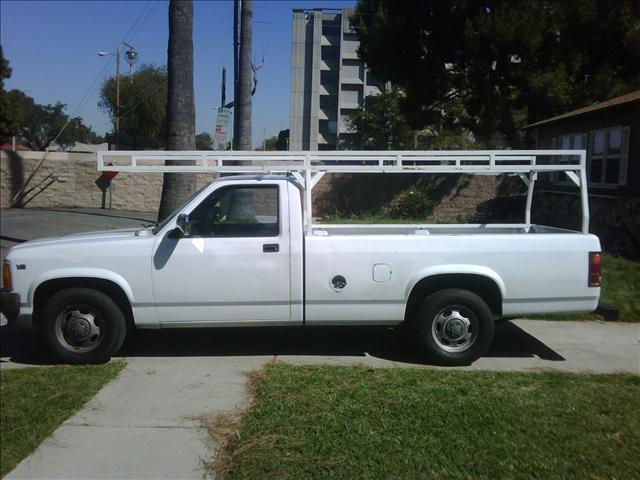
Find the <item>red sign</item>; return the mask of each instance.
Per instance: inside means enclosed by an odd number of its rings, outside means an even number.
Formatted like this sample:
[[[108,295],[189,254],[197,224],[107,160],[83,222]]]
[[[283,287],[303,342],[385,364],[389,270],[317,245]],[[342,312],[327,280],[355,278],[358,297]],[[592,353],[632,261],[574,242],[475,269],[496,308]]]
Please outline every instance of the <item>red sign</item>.
[[[110,182],[117,176],[119,172],[115,171],[107,171],[102,173],[101,177],[109,181]],[[112,163],[108,163],[107,166],[113,166],[113,164]]]
[[[118,175],[118,172],[114,171],[106,171],[108,172],[103,172],[102,176],[109,180],[110,181]]]
[[[112,180],[117,176],[118,172],[114,171],[107,171],[102,173],[94,183],[104,192],[110,185]],[[109,162],[108,166],[112,166],[113,164]]]

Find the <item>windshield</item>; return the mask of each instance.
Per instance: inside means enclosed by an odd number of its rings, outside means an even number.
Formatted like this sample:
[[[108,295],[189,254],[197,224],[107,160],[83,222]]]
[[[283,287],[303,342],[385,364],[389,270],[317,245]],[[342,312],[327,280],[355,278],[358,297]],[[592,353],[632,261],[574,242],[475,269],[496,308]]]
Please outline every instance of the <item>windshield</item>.
[[[210,184],[206,184],[199,189],[190,196],[181,204],[169,215],[161,222],[153,228],[152,233],[155,235],[169,223],[182,209],[198,195]]]

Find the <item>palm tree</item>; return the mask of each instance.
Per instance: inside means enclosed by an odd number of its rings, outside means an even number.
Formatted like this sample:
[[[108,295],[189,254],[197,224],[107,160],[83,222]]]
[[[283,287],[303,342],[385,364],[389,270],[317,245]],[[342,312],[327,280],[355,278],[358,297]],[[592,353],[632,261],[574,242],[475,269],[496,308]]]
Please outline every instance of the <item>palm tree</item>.
[[[167,150],[195,150],[196,146],[195,137],[195,116],[193,78],[193,42],[192,38],[193,20],[193,5],[192,0],[169,0],[169,20],[168,65],[167,74],[168,78],[166,136],[166,144]],[[196,174],[164,173],[163,186],[158,217],[159,221],[167,216],[186,198],[196,189]],[[166,165],[174,165],[177,163],[167,160]],[[185,165],[186,161],[179,164]]]

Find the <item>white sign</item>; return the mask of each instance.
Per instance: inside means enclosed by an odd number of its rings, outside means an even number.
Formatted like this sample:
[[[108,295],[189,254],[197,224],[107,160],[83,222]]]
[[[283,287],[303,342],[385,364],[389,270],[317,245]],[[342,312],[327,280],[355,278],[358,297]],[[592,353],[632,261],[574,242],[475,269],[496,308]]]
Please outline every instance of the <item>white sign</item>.
[[[217,116],[215,128],[214,133],[214,150],[218,150],[220,146],[226,144],[229,140],[229,130],[231,115],[231,108],[217,107]]]

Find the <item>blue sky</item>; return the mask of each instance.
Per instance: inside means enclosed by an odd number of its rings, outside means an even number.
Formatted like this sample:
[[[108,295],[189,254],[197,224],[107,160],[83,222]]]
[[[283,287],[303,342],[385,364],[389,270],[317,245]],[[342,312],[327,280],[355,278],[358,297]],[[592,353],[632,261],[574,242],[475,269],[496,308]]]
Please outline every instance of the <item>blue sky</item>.
[[[68,112],[80,116],[100,134],[113,129],[109,117],[98,109],[98,91],[103,79],[115,73],[115,65],[111,57],[99,57],[96,52],[100,50],[114,50],[118,42],[125,38],[138,49],[141,63],[166,64],[168,2],[159,0],[101,1],[33,1],[1,0],[0,5],[0,41],[13,72],[4,88],[24,90],[38,102],[45,104],[60,101],[68,105]],[[265,130],[267,137],[277,134],[280,129],[288,128],[291,42],[291,9],[296,8],[337,8],[353,6],[356,1],[294,1],[254,0],[254,31],[253,52],[256,63],[264,56],[264,66],[259,72],[259,85],[253,103],[253,145],[260,146]],[[221,68],[227,66],[227,99],[232,99],[232,32],[233,2],[224,0],[194,1],[194,84],[196,104],[196,131],[212,132],[215,119],[214,109],[220,102]],[[123,60],[122,65],[124,72],[128,72],[128,66]]]

